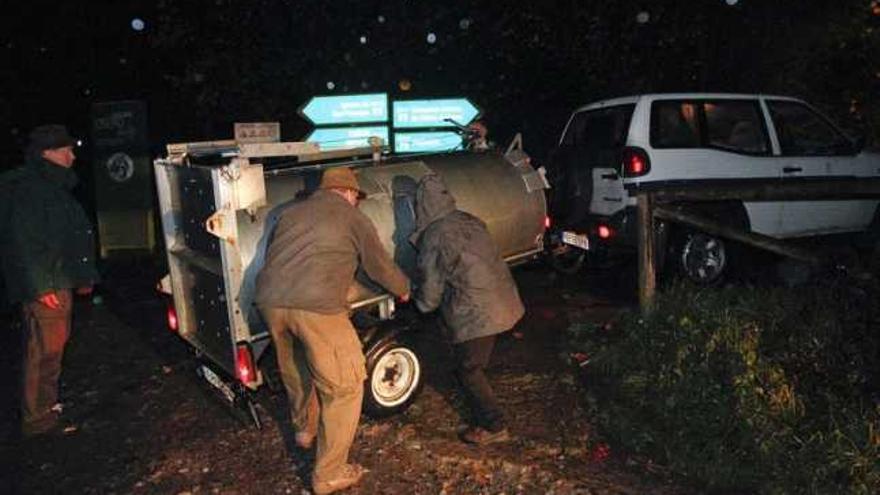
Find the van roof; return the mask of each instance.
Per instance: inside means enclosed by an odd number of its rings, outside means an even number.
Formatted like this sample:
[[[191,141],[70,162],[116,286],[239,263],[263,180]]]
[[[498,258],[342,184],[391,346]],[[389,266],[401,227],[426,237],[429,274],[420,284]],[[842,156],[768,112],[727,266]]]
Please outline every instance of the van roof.
[[[793,101],[803,101],[798,98],[788,96],[761,94],[729,93],[691,92],[684,93],[655,93],[625,96],[596,101],[577,108],[576,112],[611,106],[630,104],[634,104],[643,99],[650,101],[656,100],[679,99],[740,99],[763,98],[770,98]]]

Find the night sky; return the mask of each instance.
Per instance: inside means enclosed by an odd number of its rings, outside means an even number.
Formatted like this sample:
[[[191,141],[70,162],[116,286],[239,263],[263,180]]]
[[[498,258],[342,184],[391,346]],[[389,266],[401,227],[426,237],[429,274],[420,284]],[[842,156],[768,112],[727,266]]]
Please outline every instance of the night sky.
[[[23,138],[32,126],[49,121],[66,123],[79,135],[87,137],[91,104],[111,100],[142,99],[148,103],[152,146],[157,154],[166,142],[229,138],[235,121],[280,121],[284,140],[302,139],[311,128],[296,112],[312,95],[387,92],[392,99],[465,96],[482,108],[493,139],[504,144],[518,131],[524,132],[526,149],[540,158],[548,151],[573,107],[598,99],[641,92],[682,91],[734,91],[784,94],[804,97],[847,126],[861,125],[876,137],[880,121],[880,56],[880,2],[869,0],[760,1],[756,0],[579,0],[530,2],[397,0],[371,1],[216,0],[212,1],[110,1],[50,2],[39,0],[5,5],[0,34],[0,95],[0,150],[4,168],[16,164]]]

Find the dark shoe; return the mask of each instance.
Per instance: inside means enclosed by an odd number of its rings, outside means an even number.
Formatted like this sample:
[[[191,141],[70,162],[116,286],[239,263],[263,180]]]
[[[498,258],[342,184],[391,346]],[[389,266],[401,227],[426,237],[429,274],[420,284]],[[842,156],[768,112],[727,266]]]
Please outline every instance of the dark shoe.
[[[473,444],[482,445],[507,441],[510,439],[509,431],[505,428],[493,432],[480,427],[471,427],[461,433],[460,438],[461,436],[462,441]]]
[[[315,495],[324,495],[348,488],[358,483],[367,470],[358,464],[351,463],[344,466],[342,474],[338,478],[321,481],[313,481],[312,486],[312,490]]]
[[[52,434],[58,432],[59,422],[59,418],[57,414],[50,410],[48,413],[34,420],[24,421],[22,425],[22,435],[27,438]]]

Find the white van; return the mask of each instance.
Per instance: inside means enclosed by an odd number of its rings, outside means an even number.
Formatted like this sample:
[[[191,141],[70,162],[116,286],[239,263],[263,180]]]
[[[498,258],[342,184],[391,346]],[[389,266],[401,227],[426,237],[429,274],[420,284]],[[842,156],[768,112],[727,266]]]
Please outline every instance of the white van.
[[[590,255],[605,255],[636,248],[635,197],[627,191],[677,184],[752,180],[763,183],[831,178],[880,177],[880,153],[864,151],[864,138],[853,139],[809,104],[792,97],[742,94],[684,93],[639,95],[600,101],[577,109],[569,119],[547,171],[551,187],[551,213],[557,228],[585,233],[590,238]],[[701,213],[732,225],[777,238],[791,238],[868,230],[877,217],[877,200],[823,201],[731,201],[699,204]],[[670,231],[675,262],[685,275],[697,282],[708,284],[719,280],[730,265],[729,240],[679,227]]]

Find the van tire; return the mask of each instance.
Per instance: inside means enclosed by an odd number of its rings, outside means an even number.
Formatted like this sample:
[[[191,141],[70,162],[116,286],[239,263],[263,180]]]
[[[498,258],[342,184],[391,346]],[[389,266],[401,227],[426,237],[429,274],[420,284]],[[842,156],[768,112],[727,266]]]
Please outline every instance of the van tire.
[[[726,276],[729,269],[729,255],[726,241],[719,237],[690,229],[686,234],[681,237],[680,244],[676,252],[679,270],[689,280],[699,285],[708,286],[717,284]]]
[[[697,285],[706,286],[717,285],[729,276],[739,254],[738,244],[730,240],[689,227],[680,225],[672,231],[673,238],[670,263],[680,274]],[[748,230],[750,225],[745,208],[741,202],[718,202],[698,205],[695,211],[704,216],[721,221],[728,225]]]

